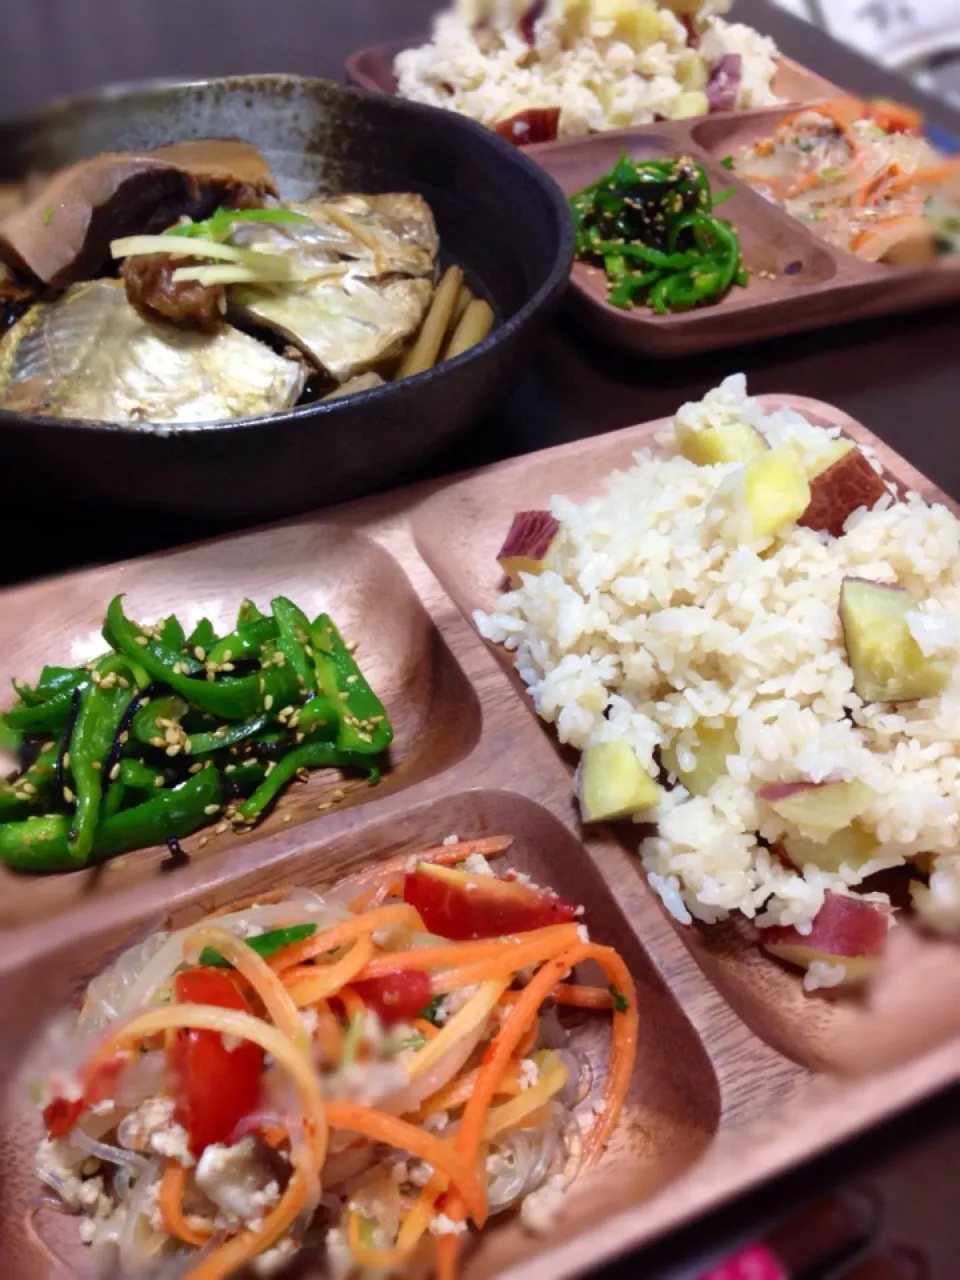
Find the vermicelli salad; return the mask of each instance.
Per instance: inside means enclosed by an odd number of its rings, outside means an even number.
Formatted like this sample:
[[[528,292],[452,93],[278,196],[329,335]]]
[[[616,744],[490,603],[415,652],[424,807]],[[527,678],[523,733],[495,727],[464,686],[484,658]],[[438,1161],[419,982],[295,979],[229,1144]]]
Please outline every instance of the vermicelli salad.
[[[48,1190],[30,1207],[32,1238],[49,1255],[36,1215],[43,1208],[75,1213],[98,1274],[144,1274],[218,1280],[250,1266],[259,1275],[274,1274],[303,1249],[324,1256],[329,1275],[433,1273],[450,1280],[469,1232],[503,1211],[517,1208],[529,1229],[548,1228],[577,1169],[599,1157],[616,1124],[632,1073],[637,1031],[636,997],[629,973],[615,950],[590,942],[580,909],[512,870],[498,876],[487,861],[513,843],[507,836],[461,842],[450,840],[417,856],[381,864],[324,894],[299,889],[233,905],[176,933],[156,932],[126,951],[89,985],[80,1013],[50,1033],[39,1101],[47,1133],[37,1154],[37,1174]],[[563,1004],[612,1016],[612,1047],[605,1079],[594,1088],[589,1066],[568,1039],[555,1010]],[[587,960],[599,969],[603,985],[581,985],[570,972]]]

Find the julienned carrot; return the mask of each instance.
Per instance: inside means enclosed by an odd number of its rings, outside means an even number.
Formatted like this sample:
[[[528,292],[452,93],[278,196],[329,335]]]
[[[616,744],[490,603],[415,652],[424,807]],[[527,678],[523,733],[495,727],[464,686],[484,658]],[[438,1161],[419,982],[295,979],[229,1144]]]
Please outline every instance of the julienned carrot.
[[[566,1006],[597,1010],[608,1011],[614,1009],[614,997],[610,990],[600,987],[574,984],[560,983],[552,990],[551,995],[555,1003]]]
[[[372,957],[375,945],[367,934],[356,938],[345,954],[329,966],[314,966],[312,974],[300,977],[309,966],[294,966],[291,970],[298,975],[298,979],[289,984],[287,988],[293,1004],[299,1009],[334,996],[346,985],[353,981]],[[287,975],[292,971],[288,969],[283,976],[284,984],[289,982]]]
[[[916,170],[911,174],[904,174],[894,186],[894,191],[915,184],[924,184],[941,181],[960,174],[960,155],[946,160],[941,164]]]
[[[822,179],[820,170],[809,173],[797,179],[787,190],[786,194],[787,198],[792,198],[810,188],[820,185]]]
[[[619,1116],[628,1087],[634,1061],[638,1022],[635,988],[629,972],[616,952],[609,948],[587,943],[578,943],[545,963],[526,987],[504,1020],[499,1033],[487,1048],[473,1091],[465,1107],[456,1141],[457,1150],[467,1161],[476,1162],[485,1118],[496,1089],[528,1024],[552,989],[573,966],[587,959],[595,959],[623,999],[627,1008],[614,1011],[613,1048],[604,1089],[603,1109],[587,1138],[584,1149],[587,1160],[595,1160],[602,1150]],[[453,1280],[458,1249],[457,1236],[439,1237],[436,1252],[437,1280]],[[463,1203],[456,1191],[451,1190],[443,1212],[454,1221],[462,1221]]]
[[[373,1108],[350,1102],[328,1100],[326,1106],[329,1125],[335,1129],[346,1129],[410,1154],[428,1162],[446,1177],[451,1187],[456,1187],[477,1227],[482,1227],[487,1217],[486,1195],[483,1184],[475,1170],[449,1142],[408,1122]]]
[[[914,222],[918,220],[917,215],[912,213],[898,214],[875,221],[868,227],[862,228],[852,240],[850,244],[850,249],[855,252],[864,246],[872,238],[881,231],[903,223]]]
[[[866,104],[866,116],[886,132],[906,132],[919,133],[923,124],[923,115],[918,111],[903,104],[884,99],[877,99]]]
[[[579,944],[550,959],[534,976],[504,1019],[498,1034],[487,1048],[470,1097],[465,1107],[456,1141],[457,1151],[470,1163],[477,1163],[485,1115],[490,1107],[498,1084],[503,1078],[517,1046],[532,1018],[550,991],[571,967],[568,957],[587,944]],[[438,1238],[436,1248],[436,1280],[454,1280],[459,1249],[458,1236],[445,1235]],[[462,1222],[464,1205],[454,1188],[450,1190],[445,1203],[444,1212],[454,1222]]]
[[[404,924],[423,931],[423,923],[415,909],[407,904],[401,903],[382,907],[348,919],[279,950],[267,961],[271,968],[279,972],[331,951],[344,944],[364,935],[368,936],[378,929],[390,925]]]
[[[576,934],[576,927],[570,924],[552,925],[525,933],[497,938],[441,944],[428,947],[415,947],[400,951],[381,953],[371,960],[360,975],[362,980],[385,976],[401,970],[426,970],[463,967],[466,963],[500,959],[511,949],[532,946],[559,936],[564,939]]]
[[[438,1026],[424,1018],[414,1018],[410,1025],[428,1040],[435,1038],[439,1033],[440,1028]]]
[[[454,1080],[424,1100],[414,1119],[420,1122],[429,1115],[439,1111],[453,1111],[464,1105],[473,1091],[480,1069],[475,1067]],[[501,1096],[515,1096],[521,1091],[516,1065],[512,1064],[496,1088],[496,1093]]]
[[[539,1037],[540,1025],[539,1017],[535,1015],[529,1024],[515,1051],[516,1059],[523,1059],[533,1050]]]
[[[279,1148],[289,1141],[289,1135],[286,1129],[279,1126],[270,1126],[268,1125],[258,1130],[260,1136],[264,1143],[274,1149]]]
[[[366,888],[355,898],[348,903],[348,910],[356,914],[360,913],[367,909],[371,904],[372,900],[377,892],[376,885],[371,885]]]
[[[463,987],[491,979],[510,975],[527,966],[543,962],[577,941],[577,925],[572,924],[549,927],[555,931],[552,937],[541,937],[515,945],[503,944],[498,955],[453,969],[440,970],[431,980],[431,988],[434,994],[447,994]]]
[[[169,1234],[185,1243],[200,1247],[205,1246],[213,1233],[212,1226],[202,1230],[196,1229],[189,1224],[184,1215],[182,1206],[183,1192],[187,1174],[185,1167],[175,1160],[167,1159],[159,1190],[158,1207],[165,1228]]]
[[[361,996],[351,986],[344,986],[333,999],[338,1000],[343,1004],[345,1013],[348,1020],[366,1013],[366,1006]]]
[[[788,114],[778,122],[777,128],[781,129],[804,115],[811,113],[821,115],[832,121],[848,138],[855,149],[859,149],[857,141],[850,131],[852,124],[866,116],[866,105],[860,100],[851,96],[842,96],[806,106]]]
[[[296,1168],[279,1202],[264,1218],[257,1230],[246,1230],[229,1239],[184,1273],[184,1280],[226,1280],[240,1271],[260,1253],[273,1245],[296,1219],[303,1209],[307,1200],[305,1179],[301,1170]]]

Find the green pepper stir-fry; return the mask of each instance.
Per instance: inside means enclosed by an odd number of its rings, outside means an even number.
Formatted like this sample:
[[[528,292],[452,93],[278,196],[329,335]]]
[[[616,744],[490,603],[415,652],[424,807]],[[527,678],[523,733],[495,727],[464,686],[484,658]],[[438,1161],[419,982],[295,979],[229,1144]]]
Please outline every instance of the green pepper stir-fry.
[[[233,632],[221,638],[205,618],[188,634],[174,615],[146,627],[126,617],[120,595],[109,604],[102,633],[110,651],[79,668],[45,666],[34,686],[14,679],[18,702],[0,717],[0,744],[19,757],[20,769],[0,787],[0,859],[16,869],[43,872],[72,870],[136,848],[166,843],[179,858],[178,840],[215,820],[228,819],[239,827],[256,823],[292,779],[313,768],[334,767],[365,772],[372,783],[380,778],[380,760],[393,738],[389,719],[329,615],[321,614],[311,622],[295,603],[281,595],[272,601],[269,615],[244,600]]]
[[[645,302],[658,314],[685,310],[721,299],[733,285],[746,286],[747,278],[736,232],[730,222],[715,215],[713,208],[730,194],[730,190],[713,194],[704,168],[687,158],[631,161],[625,154],[598,180],[570,198],[576,233],[576,254],[579,259],[603,266],[609,284],[608,302],[625,309]]]

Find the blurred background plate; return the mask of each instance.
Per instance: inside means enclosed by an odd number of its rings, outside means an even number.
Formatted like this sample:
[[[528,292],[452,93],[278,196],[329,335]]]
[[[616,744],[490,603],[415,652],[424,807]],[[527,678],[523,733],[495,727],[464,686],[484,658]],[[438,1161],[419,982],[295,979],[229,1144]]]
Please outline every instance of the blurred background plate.
[[[259,148],[272,165],[282,197],[299,198],[313,191],[415,191],[426,197],[438,222],[442,254],[462,266],[469,284],[491,301],[500,323],[472,351],[416,376],[368,392],[257,419],[185,427],[113,426],[0,413],[0,442],[6,459],[0,489],[11,501],[21,495],[24,474],[42,481],[45,495],[228,520],[255,521],[341,501],[403,479],[505,396],[533,357],[541,324],[563,291],[572,258],[572,221],[563,195],[540,169],[491,132],[456,115],[311,79],[278,75],[121,86],[55,104],[28,118],[0,125],[0,181],[12,181],[34,170],[49,170],[109,148],[146,148],[193,136],[241,137]]]

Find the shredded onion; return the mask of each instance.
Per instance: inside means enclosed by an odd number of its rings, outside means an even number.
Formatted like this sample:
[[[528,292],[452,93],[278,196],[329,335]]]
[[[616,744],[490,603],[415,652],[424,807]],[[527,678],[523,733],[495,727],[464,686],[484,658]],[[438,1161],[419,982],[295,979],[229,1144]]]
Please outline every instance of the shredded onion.
[[[91,1156],[105,1163],[123,1166],[140,1175],[145,1174],[149,1167],[149,1160],[130,1150],[100,1142],[86,1133],[80,1125],[76,1125],[71,1131],[70,1138],[73,1144]]]
[[[174,237],[163,235],[139,235],[113,240],[110,246],[111,255],[116,259],[162,253],[175,258],[195,258],[239,264],[253,271],[273,271],[275,279],[293,279],[293,268],[288,258],[281,254],[259,252],[216,241],[200,238]]]
[[[113,966],[92,981],[78,1024],[78,1030],[84,1033],[96,1031],[129,1015],[146,1004],[158,990],[169,984],[173,975],[183,962],[183,942],[198,926],[194,924],[173,933],[156,933],[121,954]],[[309,891],[296,891],[281,902],[256,905],[213,917],[218,927],[228,929],[239,936],[245,934],[252,925],[264,929],[294,922],[315,922],[319,930],[329,928],[349,914]]]
[[[132,1196],[126,1201],[126,1215],[117,1240],[120,1264],[123,1274],[135,1274],[166,1240],[166,1233],[159,1237],[150,1225],[150,1194],[152,1186],[159,1182],[162,1172],[162,1166],[159,1158],[155,1157],[147,1163],[147,1168],[137,1180]],[[146,1231],[142,1230],[146,1218]]]
[[[382,1099],[378,1104],[381,1109],[395,1115],[406,1115],[418,1109],[424,1101],[454,1079],[474,1051],[483,1036],[486,1024],[486,1015],[473,1026],[455,1039],[451,1048],[401,1090]]]

